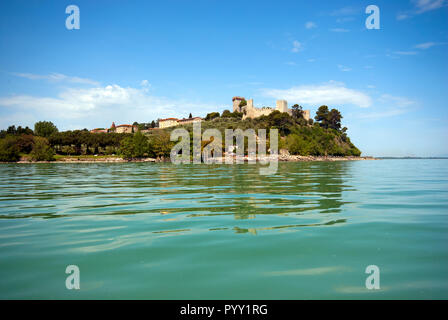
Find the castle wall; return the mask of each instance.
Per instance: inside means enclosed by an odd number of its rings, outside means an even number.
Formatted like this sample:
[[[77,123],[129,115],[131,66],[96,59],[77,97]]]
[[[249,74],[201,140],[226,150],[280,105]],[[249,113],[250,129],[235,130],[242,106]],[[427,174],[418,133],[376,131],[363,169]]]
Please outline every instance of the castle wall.
[[[247,104],[244,108],[239,108],[239,104],[241,100],[238,100],[239,97],[233,97],[233,105],[234,111],[243,112],[244,110],[243,120],[247,118],[256,118],[264,115],[266,116],[273,112],[275,109],[267,107],[259,108],[255,108],[253,104],[253,99],[247,100]],[[288,109],[288,105],[286,100],[276,100],[276,106],[275,110],[277,110],[281,112],[285,112],[292,116],[292,109]],[[305,120],[310,120],[310,110],[303,110],[303,116]]]

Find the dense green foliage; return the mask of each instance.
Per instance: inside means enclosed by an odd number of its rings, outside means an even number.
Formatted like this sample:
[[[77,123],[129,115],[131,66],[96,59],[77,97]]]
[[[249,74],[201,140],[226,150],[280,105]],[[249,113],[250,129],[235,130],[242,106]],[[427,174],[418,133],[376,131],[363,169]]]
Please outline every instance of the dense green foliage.
[[[0,140],[0,161],[3,162],[14,162],[19,160],[20,158],[19,148],[16,143],[16,138],[12,136],[6,136],[5,138],[1,139]]]
[[[108,133],[91,133],[86,130],[76,130],[72,131],[68,131],[53,133],[49,138],[49,142],[58,154],[67,155],[76,155],[99,154],[105,154],[109,155],[117,153],[120,147],[120,142],[125,138],[133,135],[129,133],[116,133],[112,132]]]
[[[212,120],[216,118],[219,118],[220,116],[219,112],[211,112],[213,113],[208,113],[205,118],[206,121]]]
[[[34,136],[34,143],[33,148],[30,154],[32,160],[35,161],[53,161],[54,159],[55,152],[54,151],[50,146],[47,139],[45,138],[36,136],[35,138]]]
[[[29,159],[36,161],[50,161],[54,159],[54,155],[111,155],[118,154],[127,159],[147,157],[164,158],[169,157],[172,148],[176,142],[170,141],[170,134],[174,127],[163,129],[150,130],[147,134],[143,134],[140,130],[135,133],[91,133],[87,129],[61,132],[50,122],[42,121],[35,124],[35,130],[20,127],[11,126],[6,130],[0,131],[0,161],[7,162],[20,160],[21,155],[29,155]],[[243,113],[233,112],[225,109],[221,115],[217,112],[209,113],[201,125],[202,131],[209,129],[218,129],[221,133],[224,145],[225,129],[254,129],[255,133],[260,129],[278,129],[280,135],[279,148],[287,149],[291,154],[323,156],[360,156],[361,152],[353,145],[346,133],[347,127],[340,128],[342,116],[337,109],[329,110],[327,106],[321,106],[316,113],[315,122],[304,120],[302,107],[295,104],[292,108],[292,115],[275,110],[270,115],[242,120]],[[138,124],[139,128],[153,128],[157,124],[153,121],[152,123]],[[187,124],[183,126],[190,131],[190,143],[192,143],[192,124]],[[202,142],[202,147],[208,144],[212,140]]]
[[[320,107],[317,113],[315,123],[311,119],[308,121],[303,118],[303,112],[302,107],[296,104],[292,108],[292,117],[287,113],[283,113],[277,110],[266,116],[261,116],[257,118],[241,120],[237,117],[232,117],[230,111],[225,110],[221,116],[217,116],[218,113],[210,113],[208,118],[201,125],[202,130],[214,128],[218,129],[221,133],[224,141],[225,129],[240,129],[244,130],[253,128],[257,133],[259,129],[269,129],[274,128],[278,129],[281,137],[279,144],[279,148],[287,149],[291,154],[298,155],[333,156],[360,156],[361,152],[352,143],[346,133],[347,128],[341,129],[341,121],[342,117],[339,111],[335,109],[329,111],[327,106]],[[183,126],[191,131],[192,124]],[[170,132],[173,128],[168,129]]]
[[[147,138],[139,131],[132,136],[129,136],[123,139],[120,144],[120,149],[119,153],[126,159],[139,158],[149,155],[149,143]]]
[[[52,134],[58,132],[58,130],[57,128],[52,122],[48,121],[40,121],[36,123],[35,122],[34,131],[35,135],[44,137],[48,137]]]

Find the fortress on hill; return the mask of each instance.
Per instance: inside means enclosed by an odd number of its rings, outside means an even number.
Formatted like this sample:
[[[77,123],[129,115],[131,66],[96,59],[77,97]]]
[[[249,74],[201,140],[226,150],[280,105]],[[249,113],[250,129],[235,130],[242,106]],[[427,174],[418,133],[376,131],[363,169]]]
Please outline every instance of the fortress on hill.
[[[236,96],[232,98],[233,104],[233,112],[239,112],[243,113],[243,120],[247,118],[254,118],[259,117],[263,115],[268,115],[275,110],[277,110],[281,112],[285,112],[291,115],[293,110],[288,108],[287,100],[277,100],[275,109],[269,107],[257,108],[253,107],[253,99],[247,100],[247,105],[242,105],[242,101],[246,101],[244,97]],[[303,110],[303,116],[305,120],[310,120],[310,110]]]

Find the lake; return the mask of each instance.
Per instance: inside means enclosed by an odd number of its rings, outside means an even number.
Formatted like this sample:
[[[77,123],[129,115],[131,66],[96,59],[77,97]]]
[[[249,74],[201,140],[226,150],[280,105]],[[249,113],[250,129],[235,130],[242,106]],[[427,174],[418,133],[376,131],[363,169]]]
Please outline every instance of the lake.
[[[277,175],[259,176],[259,165],[242,164],[226,165],[174,165],[169,163],[39,164],[0,164],[0,299],[336,299],[448,299],[448,159],[395,160],[279,163]],[[65,283],[67,276],[65,270],[68,265],[77,265],[80,271],[80,290],[67,290]],[[380,271],[380,290],[368,290],[365,285],[368,265],[377,265]]]

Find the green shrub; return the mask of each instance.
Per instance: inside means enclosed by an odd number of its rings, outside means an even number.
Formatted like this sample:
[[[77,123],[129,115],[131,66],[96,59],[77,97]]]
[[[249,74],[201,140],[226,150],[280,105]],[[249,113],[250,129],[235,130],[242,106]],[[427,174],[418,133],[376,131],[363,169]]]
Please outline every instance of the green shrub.
[[[14,137],[10,136],[6,136],[5,138],[0,140],[0,161],[3,162],[15,162],[19,160],[20,160],[19,148],[16,143],[16,139]]]
[[[55,160],[54,157],[55,153],[54,151],[50,146],[47,139],[42,137],[34,137],[34,145],[32,150],[30,154],[32,160],[35,161],[51,161]]]

